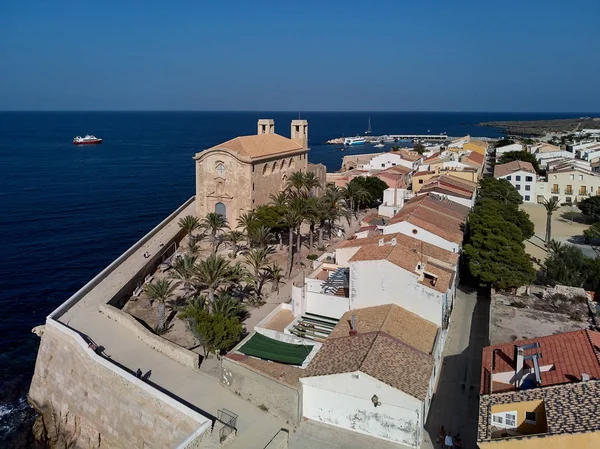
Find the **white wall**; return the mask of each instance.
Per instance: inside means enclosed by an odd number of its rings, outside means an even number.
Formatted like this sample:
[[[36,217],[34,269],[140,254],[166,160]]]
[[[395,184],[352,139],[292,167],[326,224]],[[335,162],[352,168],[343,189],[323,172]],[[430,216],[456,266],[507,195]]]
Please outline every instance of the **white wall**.
[[[350,269],[350,308],[355,309],[388,304],[396,304],[441,327],[446,299],[446,294],[437,291],[418,283],[417,275],[409,272],[386,260],[368,261],[351,262]]]
[[[423,435],[422,401],[418,400],[363,373],[355,372],[301,379],[303,395],[303,416],[310,419],[379,438],[418,448]],[[371,397],[376,394],[381,405],[374,407]]]
[[[349,298],[342,297],[319,293],[310,292],[306,292],[306,308],[301,313],[311,313],[338,319],[341,318],[344,313],[350,310],[350,302]]]
[[[382,204],[379,206],[378,213],[383,216],[388,217],[392,217],[399,210],[404,206],[406,200],[414,196],[414,194],[406,189],[400,188],[389,188],[384,191]]]
[[[403,222],[395,223],[388,225],[383,228],[383,234],[390,234],[399,232],[417,239],[434,245],[452,252],[460,252],[460,245],[456,243],[448,241],[437,235],[425,230],[406,221]],[[413,229],[417,231],[417,234],[413,233]]]
[[[356,247],[336,248],[336,263],[338,266],[345,267],[349,267],[349,260],[353,255],[357,253],[361,246],[354,246]]]
[[[456,203],[463,205],[471,209],[474,205],[475,201],[474,197],[473,199],[471,199],[457,196],[438,193],[436,191],[435,195],[440,197],[445,198]]]
[[[531,173],[526,171],[521,170],[512,173],[509,175],[499,177],[499,179],[505,179],[509,181],[517,190],[523,198],[524,202],[536,203],[536,174]],[[528,176],[532,181],[527,181]]]
[[[375,170],[382,170],[393,166],[400,165],[406,166],[408,168],[412,168],[411,163],[402,159],[400,155],[391,153],[383,153],[372,158],[369,163],[364,165],[364,169]]]

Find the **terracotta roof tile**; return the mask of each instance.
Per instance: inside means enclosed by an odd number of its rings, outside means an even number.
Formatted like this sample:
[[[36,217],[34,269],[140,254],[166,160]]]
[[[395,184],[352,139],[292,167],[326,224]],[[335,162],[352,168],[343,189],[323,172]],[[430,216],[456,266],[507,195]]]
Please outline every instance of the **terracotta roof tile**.
[[[373,244],[378,244],[379,239],[383,239],[385,243],[390,243],[393,238],[403,234],[395,233],[393,234],[381,235],[379,236],[360,239],[348,239],[342,242],[337,248],[346,248],[363,246]]]
[[[204,151],[223,149],[229,150],[250,158],[259,158],[271,155],[297,151],[302,150],[302,146],[287,138],[277,134],[262,134],[260,135],[240,136],[223,143],[210,148]]]
[[[386,260],[413,274],[417,278],[421,279],[417,282],[438,292],[445,293],[453,283],[458,262],[459,255],[428,243],[403,234],[393,234],[398,242],[395,246],[389,243],[381,246],[376,242],[364,245],[354,245],[361,247],[348,261],[355,262],[381,260]],[[420,262],[424,262],[426,276],[420,277],[415,268]]]
[[[433,356],[411,345],[415,344],[423,348],[433,348],[437,332],[437,326],[395,305],[386,305],[365,309],[356,310],[358,335],[348,336],[348,321],[351,317],[351,312],[345,314],[323,346],[310,363],[302,377],[310,377],[359,371],[371,376],[420,400],[425,400],[434,364]],[[339,335],[347,335],[342,337],[333,337]]]
[[[588,330],[576,331],[485,347],[483,351],[481,381],[481,393],[489,392],[489,374],[515,371],[514,351],[515,345],[523,345],[536,342],[540,344],[540,348],[536,351],[543,353],[539,365],[554,365],[554,369],[541,373],[542,385],[545,386],[580,381],[582,373],[587,373],[591,379],[600,379],[600,333]],[[529,362],[524,362],[529,366]]]
[[[299,386],[299,378],[303,375],[305,370],[292,365],[279,363],[260,359],[257,358],[235,353],[230,353],[225,356],[226,357],[248,367],[253,370],[260,372],[280,382],[293,386]]]
[[[486,157],[482,154],[473,151],[468,155],[467,159],[470,161],[475,163],[479,165],[483,165],[485,158]]]
[[[517,160],[502,164],[494,166],[494,177],[500,177],[505,176],[517,171],[525,171],[534,174],[536,173],[531,163]]]

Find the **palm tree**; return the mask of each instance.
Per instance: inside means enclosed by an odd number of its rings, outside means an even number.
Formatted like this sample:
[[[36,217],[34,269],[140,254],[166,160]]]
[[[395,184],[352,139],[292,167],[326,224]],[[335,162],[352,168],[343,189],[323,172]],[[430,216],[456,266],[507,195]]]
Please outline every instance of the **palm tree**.
[[[239,243],[245,238],[245,234],[243,232],[236,230],[232,230],[224,235],[224,240],[229,243],[232,249],[230,256],[232,258],[236,257],[239,250]]]
[[[159,333],[164,330],[165,322],[165,303],[171,296],[176,288],[176,286],[170,280],[164,279],[160,279],[145,285],[144,289],[149,298],[158,302],[158,322],[156,330]]]
[[[200,246],[197,242],[197,237],[192,241],[188,242],[187,249],[187,251],[191,254],[189,255],[197,256],[200,251]]]
[[[241,321],[247,316],[247,308],[236,298],[226,291],[221,291],[210,305],[210,310],[212,314],[219,314],[229,318],[237,318]]]
[[[319,180],[316,176],[314,172],[308,172],[304,173],[304,186],[303,186],[309,194],[313,193],[313,190],[321,187],[321,184]]]
[[[288,207],[282,217],[282,222],[288,230],[289,241],[288,244],[288,257],[287,270],[288,276],[291,274],[293,261],[293,251],[294,231],[298,225],[302,222],[302,217],[297,209],[289,208]]]
[[[169,277],[184,284],[184,289],[186,293],[189,292],[190,288],[195,276],[195,264],[198,257],[185,254],[182,256],[176,257],[172,265]]]
[[[242,214],[237,220],[237,227],[242,229],[247,238],[248,246],[251,246],[251,236],[252,230],[256,224],[256,217],[254,211],[250,211],[250,212]]]
[[[551,224],[552,214],[557,211],[559,207],[559,202],[557,197],[553,197],[548,200],[544,199],[542,204],[543,204],[546,210],[547,215],[546,228],[546,236],[545,241],[548,243],[551,239]]]
[[[268,248],[262,247],[264,248],[255,248],[247,252],[244,256],[246,262],[253,271],[254,278],[257,288],[257,295],[260,296],[265,278],[264,276],[261,276],[261,271],[265,269],[268,265],[270,261],[269,256],[272,252],[272,250]]]
[[[275,208],[279,212],[283,213],[283,212],[287,207],[288,197],[287,193],[284,191],[277,194],[278,195],[271,194],[270,197],[271,201],[269,205]],[[283,246],[283,238],[282,233],[280,229],[276,228],[275,232],[279,242],[279,250],[282,250]]]
[[[298,193],[304,188],[305,184],[305,178],[304,173],[300,171],[296,171],[291,174],[287,181],[285,185],[284,190],[289,191],[293,189]]]
[[[214,213],[208,213],[201,223],[201,226],[210,232],[212,240],[213,252],[216,252],[217,234],[227,228],[228,226],[226,218],[219,214],[212,212]]]
[[[314,235],[316,224],[321,221],[322,209],[321,210],[322,204],[321,199],[317,197],[312,196],[307,198],[306,205],[306,218],[310,224],[309,235],[309,254],[312,250],[314,245]]]
[[[333,225],[340,217],[345,217],[350,224],[350,215],[345,198],[344,191],[338,187],[332,184],[330,184],[327,188],[324,195],[324,200],[326,220],[328,223],[328,231],[330,241],[331,239],[331,233]]]
[[[279,294],[279,284],[284,275],[282,269],[275,263],[266,268],[269,275],[269,279],[270,279],[272,283],[272,287],[271,291]]]
[[[187,233],[188,238],[188,242],[192,242],[192,232],[197,229],[200,225],[198,218],[191,215],[187,215],[187,216],[180,218],[178,223],[181,228]]]
[[[360,206],[361,204],[365,204],[372,199],[371,193],[368,190],[361,186],[359,186],[356,190],[355,194],[357,209],[355,213],[355,217],[356,217],[356,213],[360,210]]]
[[[553,239],[546,243],[546,248],[553,254],[560,254],[563,248],[563,244],[560,242]]]
[[[262,225],[259,227],[253,229],[251,233],[252,235],[252,242],[260,247],[265,247],[272,236],[272,234],[267,226]]]
[[[195,278],[198,282],[206,287],[208,291],[208,297],[210,302],[214,301],[215,290],[220,286],[233,282],[238,277],[234,270],[234,269],[226,259],[217,255],[213,252],[209,257],[196,264],[195,269]]]
[[[301,192],[297,193],[291,192],[290,194],[290,198],[288,202],[288,207],[292,209],[297,211],[299,219],[296,226],[296,263],[300,265],[301,257],[301,226],[308,214],[308,198],[309,198],[305,192]]]

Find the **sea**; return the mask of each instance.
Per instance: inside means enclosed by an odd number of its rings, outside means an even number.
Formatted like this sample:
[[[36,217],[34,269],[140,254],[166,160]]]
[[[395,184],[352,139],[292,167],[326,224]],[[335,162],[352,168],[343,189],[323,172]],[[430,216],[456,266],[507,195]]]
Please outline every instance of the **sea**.
[[[25,399],[34,369],[39,338],[30,332],[33,327],[43,324],[48,314],[194,193],[194,154],[239,135],[255,134],[258,118],[274,118],[277,133],[290,137],[290,120],[300,118],[309,120],[309,161],[326,165],[328,171],[339,170],[344,155],[382,151],[370,145],[349,148],[342,152],[340,145],[325,145],[327,139],[364,134],[370,118],[373,135],[394,134],[437,134],[500,137],[503,133],[499,129],[477,126],[479,122],[503,120],[528,120],[578,117],[590,114],[544,114],[405,112],[262,112],[0,112],[0,447],[31,447],[31,427],[35,414]],[[94,146],[73,146],[72,137],[88,133],[103,138],[103,144]]]

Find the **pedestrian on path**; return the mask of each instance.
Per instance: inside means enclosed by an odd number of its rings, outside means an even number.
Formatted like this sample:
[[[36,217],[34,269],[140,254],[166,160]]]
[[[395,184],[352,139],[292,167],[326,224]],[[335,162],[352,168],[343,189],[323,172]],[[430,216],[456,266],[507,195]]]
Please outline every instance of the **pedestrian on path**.
[[[444,448],[447,449],[452,449],[454,445],[452,436],[450,432],[449,431],[445,437],[445,439],[444,444],[445,442]]]
[[[143,378],[142,377],[142,372],[140,368],[138,368],[136,372],[136,377],[139,379]]]
[[[443,448],[443,446],[445,443],[446,432],[444,426],[442,425],[439,433],[436,439],[436,443],[440,444]]]

